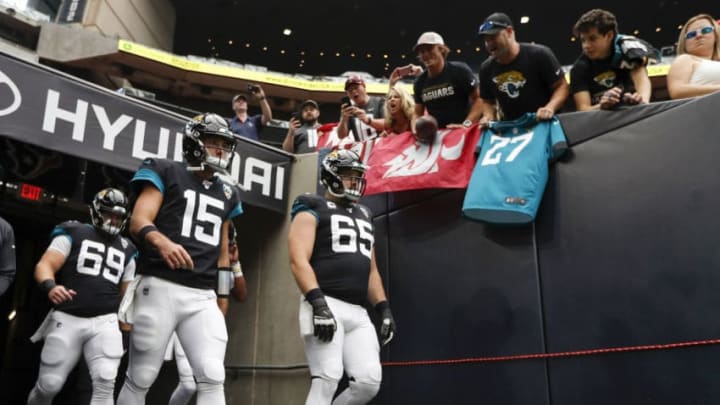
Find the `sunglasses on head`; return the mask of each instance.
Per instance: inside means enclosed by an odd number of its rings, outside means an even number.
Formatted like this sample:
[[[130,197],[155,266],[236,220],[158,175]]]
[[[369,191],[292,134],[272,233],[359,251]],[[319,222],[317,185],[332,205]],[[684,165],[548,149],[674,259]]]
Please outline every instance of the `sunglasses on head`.
[[[504,29],[509,27],[509,25],[504,23],[491,21],[485,21],[479,28],[479,32],[482,33],[491,30],[495,28],[502,28]]]
[[[699,35],[706,35],[714,31],[714,27],[710,26],[706,26],[696,30],[687,32],[685,37],[686,39],[690,39],[694,38]]]

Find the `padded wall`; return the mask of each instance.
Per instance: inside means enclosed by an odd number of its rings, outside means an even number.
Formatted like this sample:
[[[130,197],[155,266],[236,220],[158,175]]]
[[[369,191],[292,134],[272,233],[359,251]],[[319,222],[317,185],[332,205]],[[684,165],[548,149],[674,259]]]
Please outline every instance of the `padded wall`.
[[[385,361],[433,360],[564,351],[653,344],[720,338],[720,323],[715,320],[720,301],[720,254],[718,232],[720,221],[716,208],[720,206],[720,137],[700,123],[709,121],[720,105],[720,95],[695,100],[639,106],[625,111],[569,114],[560,118],[573,148],[567,158],[552,167],[550,181],[534,227],[507,228],[487,226],[461,218],[460,210],[465,190],[424,190],[375,196],[366,200],[377,214],[378,234],[386,233],[378,247],[378,258],[398,326],[398,336],[382,354]],[[556,359],[456,365],[385,366],[383,388],[373,404],[565,404],[714,403],[720,401],[720,385],[714,384],[720,349],[716,345],[672,350],[634,352]]]
[[[446,192],[425,192],[422,201],[402,206],[410,201],[408,193],[389,195],[387,205],[394,209],[376,219],[379,234],[385,229],[387,233],[386,257],[378,246],[378,255],[382,257],[383,275],[398,326],[398,334],[383,354],[384,360],[402,361],[455,359],[471,357],[503,355],[518,352],[543,352],[543,343],[532,228],[494,229],[460,218],[460,209],[464,195],[462,190]],[[542,360],[522,363],[502,363],[384,367],[384,387],[374,403],[395,404],[453,404],[476,403],[478,397],[491,403],[545,404],[547,396],[545,364]]]
[[[612,131],[573,147],[573,159],[556,165],[537,222],[539,259],[542,282],[548,349],[553,352],[582,349],[656,344],[720,338],[720,326],[716,314],[720,304],[720,254],[718,250],[720,219],[716,212],[720,204],[720,140],[713,131],[701,124],[717,113],[719,97],[694,100]],[[578,404],[636,403],[643,398],[654,403],[717,403],[720,399],[720,386],[715,384],[720,353],[716,346],[691,349],[608,355],[572,360],[553,360],[549,368],[553,405]]]

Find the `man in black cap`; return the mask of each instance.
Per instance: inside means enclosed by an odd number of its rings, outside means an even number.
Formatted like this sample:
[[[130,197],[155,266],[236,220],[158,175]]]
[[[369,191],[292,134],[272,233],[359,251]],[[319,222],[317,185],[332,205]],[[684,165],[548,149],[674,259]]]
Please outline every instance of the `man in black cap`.
[[[316,101],[308,99],[301,104],[300,112],[293,115],[289,121],[289,126],[287,134],[282,146],[285,151],[297,154],[316,152],[318,137],[317,128],[321,125],[317,122],[320,115],[319,107]]]
[[[252,94],[259,102],[262,114],[251,116],[248,115],[248,97],[244,94],[238,94],[233,97],[232,102],[232,107],[236,115],[228,120],[228,125],[232,132],[249,139],[259,140],[259,134],[261,130],[272,118],[272,111],[261,86],[257,85],[248,85]]]
[[[492,119],[514,120],[527,113],[536,113],[538,120],[550,120],[562,106],[569,94],[569,88],[559,61],[548,47],[542,45],[516,42],[515,31],[511,20],[506,14],[497,12],[490,15],[479,27],[479,34],[484,40],[485,47],[491,56],[482,63],[480,70],[480,93],[484,103],[483,124]],[[501,111],[498,115],[497,104]]]

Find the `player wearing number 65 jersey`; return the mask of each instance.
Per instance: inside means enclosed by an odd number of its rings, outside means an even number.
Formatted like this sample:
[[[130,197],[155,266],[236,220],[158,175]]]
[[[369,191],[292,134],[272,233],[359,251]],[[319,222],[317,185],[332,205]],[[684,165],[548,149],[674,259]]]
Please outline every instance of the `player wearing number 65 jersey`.
[[[142,278],[134,287],[132,310],[121,313],[125,320],[133,325],[130,340],[130,358],[124,385],[118,398],[118,405],[144,404],[146,394],[155,380],[162,365],[166,348],[174,331],[185,351],[197,383],[197,405],[225,404],[223,385],[225,376],[224,359],[228,336],[223,316],[216,302],[216,287],[219,276],[224,280],[230,271],[228,253],[228,227],[231,219],[243,213],[237,187],[222,180],[217,174],[225,174],[234,153],[235,139],[223,118],[215,114],[203,114],[186,123],[183,145],[185,163],[147,158],[131,180],[138,193],[129,230],[139,243],[138,273]],[[227,291],[217,291],[225,296]]]
[[[36,341],[44,338],[45,342],[41,354],[41,362],[38,379],[28,398],[28,404],[50,404],[55,396],[62,388],[68,375],[83,354],[92,378],[93,391],[91,405],[112,404],[115,379],[123,351],[121,334],[116,313],[120,299],[120,292],[134,276],[136,251],[135,246],[127,239],[119,235],[129,216],[129,207],[127,198],[120,190],[109,188],[96,193],[90,208],[93,225],[73,221],[65,222],[55,227],[52,233],[52,241],[36,266],[35,277],[47,294],[54,307],[31,340]]]
[[[297,197],[293,205],[289,241],[291,270],[304,297],[300,303],[299,324],[312,379],[310,391],[306,400],[306,405],[341,404],[363,404],[369,402],[379,391],[382,373],[379,355],[379,346],[374,327],[363,304],[369,302],[381,315],[380,339],[383,345],[392,339],[395,329],[395,325],[377,267],[374,251],[374,233],[371,214],[368,208],[356,202],[362,194],[365,186],[364,174],[366,169],[355,152],[348,150],[338,150],[330,153],[322,160],[321,181],[326,188],[325,198],[308,194]],[[344,370],[349,377],[349,386],[333,401],[332,399]]]

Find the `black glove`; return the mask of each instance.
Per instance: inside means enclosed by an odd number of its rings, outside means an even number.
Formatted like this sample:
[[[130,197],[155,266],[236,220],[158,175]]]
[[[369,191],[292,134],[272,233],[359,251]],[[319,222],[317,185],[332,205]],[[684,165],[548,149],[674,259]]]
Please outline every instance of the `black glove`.
[[[306,294],[306,298],[313,308],[313,318],[314,334],[320,341],[327,342],[332,341],[334,333],[337,328],[336,321],[326,301],[322,292],[319,288],[317,288],[310,291]]]
[[[375,305],[375,310],[380,314],[382,321],[379,333],[382,346],[384,346],[392,340],[394,336],[396,330],[396,326],[388,301],[381,301]]]

